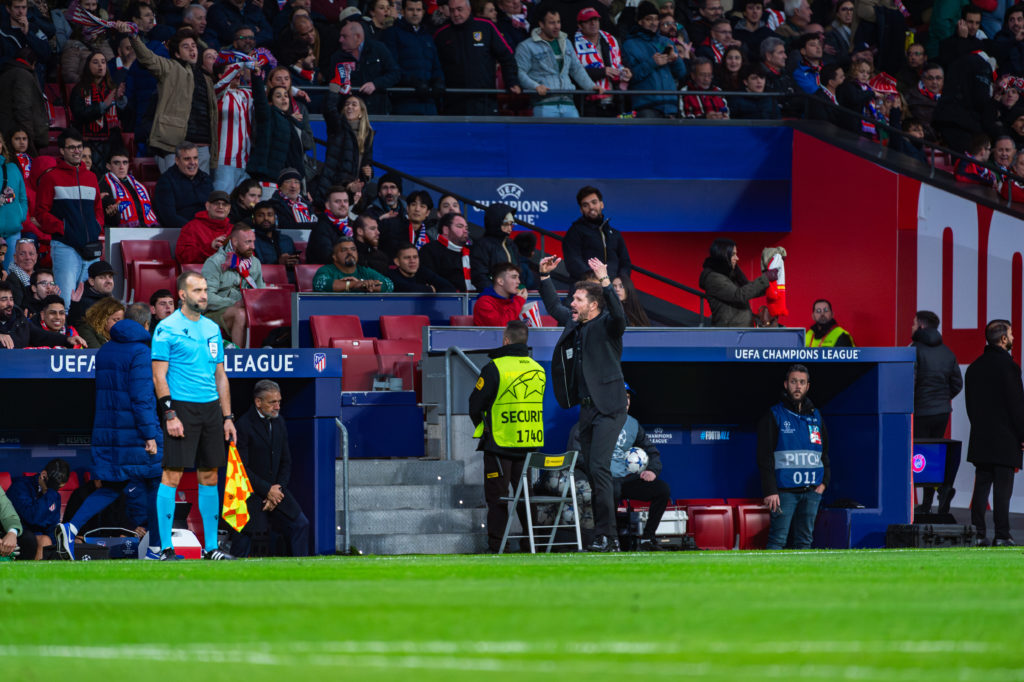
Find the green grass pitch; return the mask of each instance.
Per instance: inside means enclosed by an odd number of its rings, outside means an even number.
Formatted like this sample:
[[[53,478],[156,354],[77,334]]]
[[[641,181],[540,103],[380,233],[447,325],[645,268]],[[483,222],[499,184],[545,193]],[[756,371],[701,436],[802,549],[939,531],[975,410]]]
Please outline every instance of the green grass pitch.
[[[340,680],[736,680],[1024,681],[1024,553],[1019,549],[986,549],[790,552],[706,552],[610,555],[339,557],[218,562],[0,563],[0,680]]]

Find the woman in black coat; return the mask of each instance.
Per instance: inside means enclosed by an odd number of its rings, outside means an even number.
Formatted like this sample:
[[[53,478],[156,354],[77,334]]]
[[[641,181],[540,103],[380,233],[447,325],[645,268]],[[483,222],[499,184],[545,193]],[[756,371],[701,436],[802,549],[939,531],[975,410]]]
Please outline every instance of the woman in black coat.
[[[122,126],[118,112],[127,106],[127,99],[124,94],[124,85],[114,82],[108,70],[106,57],[101,51],[93,51],[85,61],[80,79],[70,93],[69,102],[74,125],[82,134],[84,141],[93,151],[93,163],[96,168],[104,168],[112,145],[116,147],[122,147]]]
[[[262,77],[254,71],[252,79],[254,124],[250,157],[246,170],[254,179],[275,182],[284,168],[302,168],[304,152],[301,139],[301,114],[292,110],[290,94],[285,87],[274,87],[267,93]]]
[[[370,124],[365,102],[353,94],[344,101],[343,109],[338,107],[339,93],[328,93],[324,114],[328,132],[328,144],[326,149],[324,166],[316,180],[315,198],[324,203],[328,189],[336,185],[346,185],[354,180],[368,181],[374,176],[372,167],[374,131]]]

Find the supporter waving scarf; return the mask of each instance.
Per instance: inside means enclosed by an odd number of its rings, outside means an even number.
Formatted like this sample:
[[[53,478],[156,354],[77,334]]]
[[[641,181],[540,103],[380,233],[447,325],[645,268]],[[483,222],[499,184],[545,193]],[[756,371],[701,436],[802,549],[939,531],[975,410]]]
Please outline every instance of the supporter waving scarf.
[[[89,137],[101,136],[112,130],[121,128],[116,105],[111,104],[106,110],[101,118],[90,121],[86,124],[86,129],[81,132]],[[83,87],[82,92],[84,102],[87,107],[95,103],[102,103],[111,90],[105,84],[94,82],[89,90]]]
[[[158,224],[158,220],[153,209],[150,197],[145,187],[130,175],[126,176],[124,182],[130,183],[137,195],[142,208],[142,216],[141,220],[136,210],[135,203],[122,184],[112,172],[108,172],[104,177],[117,203],[121,226],[129,227],[144,226],[154,226]]]
[[[454,244],[444,235],[440,235],[437,241],[449,250],[460,254],[462,268],[466,289],[466,291],[475,291],[475,288],[471,281],[470,252],[469,243],[460,247]]]
[[[778,270],[778,276],[776,281],[770,283],[766,295],[768,312],[774,319],[789,314],[786,299],[786,283],[784,259],[786,255],[785,249],[781,247],[764,248],[762,254],[762,267],[766,270]]]

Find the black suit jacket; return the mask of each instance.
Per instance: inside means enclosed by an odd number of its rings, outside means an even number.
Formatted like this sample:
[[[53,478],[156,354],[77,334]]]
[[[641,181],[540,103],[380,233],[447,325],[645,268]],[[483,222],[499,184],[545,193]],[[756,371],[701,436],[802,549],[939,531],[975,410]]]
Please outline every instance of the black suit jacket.
[[[236,425],[238,451],[254,490],[253,497],[258,496],[261,500],[255,503],[250,497],[250,504],[257,503],[261,505],[272,485],[279,484],[286,495],[276,509],[290,519],[296,518],[301,510],[297,501],[287,488],[290,481],[291,467],[291,457],[285,420],[281,418],[272,420],[272,435],[268,435],[265,421],[260,417],[256,408],[252,407],[239,419]]]
[[[967,460],[976,464],[990,464],[1020,468],[1022,464],[1021,444],[1024,440],[1024,392],[1021,369],[1013,360],[1010,353],[1000,348],[989,345],[981,356],[970,365],[966,372],[966,408],[971,425]]]
[[[627,323],[622,305],[611,286],[604,287],[604,310],[595,318],[581,325],[572,319],[571,310],[560,303],[553,281],[549,277],[541,281],[540,291],[546,310],[564,329],[556,345],[552,361],[551,381],[557,401],[565,409],[580,402],[575,378],[580,368],[597,410],[606,415],[626,410],[626,398],[623,375],[621,369],[622,339]],[[572,352],[575,331],[580,326],[583,334],[581,358],[576,358]]]

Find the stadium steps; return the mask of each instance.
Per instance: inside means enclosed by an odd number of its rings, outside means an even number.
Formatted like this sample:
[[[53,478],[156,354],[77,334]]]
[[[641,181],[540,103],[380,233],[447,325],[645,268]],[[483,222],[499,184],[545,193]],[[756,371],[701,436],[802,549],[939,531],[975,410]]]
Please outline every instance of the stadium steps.
[[[436,554],[479,553],[486,549],[486,513],[480,479],[467,483],[466,468],[462,461],[357,459],[349,461],[349,503],[350,547],[363,554]],[[340,484],[337,493],[337,508],[342,510],[343,496]],[[339,530],[344,525],[345,512],[339,510],[337,517]],[[337,535],[338,551],[345,551],[343,536]],[[340,461],[337,465],[337,479],[340,483],[342,474]]]

